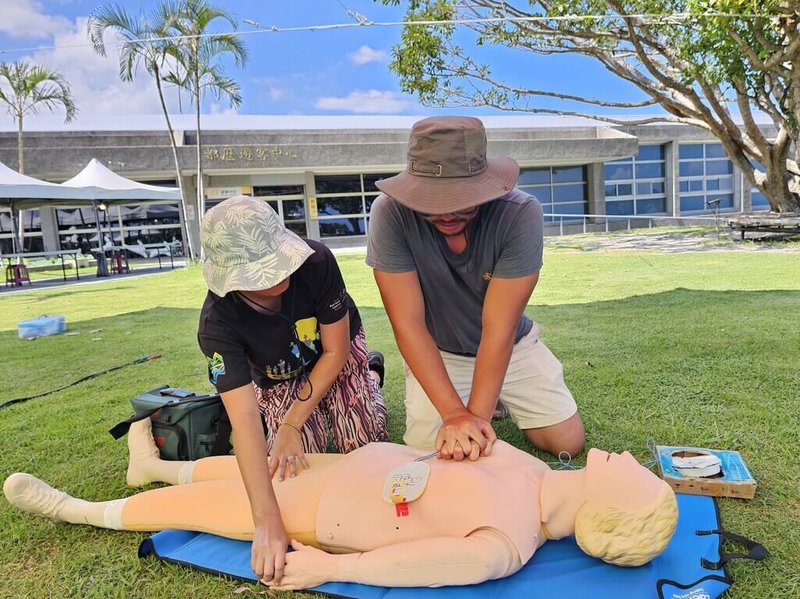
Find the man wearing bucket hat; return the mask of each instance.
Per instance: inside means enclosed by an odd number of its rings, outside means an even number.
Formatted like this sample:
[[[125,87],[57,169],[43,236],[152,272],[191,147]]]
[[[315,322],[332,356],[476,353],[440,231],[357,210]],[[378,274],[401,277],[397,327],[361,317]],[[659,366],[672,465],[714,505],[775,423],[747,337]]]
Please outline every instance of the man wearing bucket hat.
[[[203,274],[209,289],[200,317],[197,339],[208,362],[209,379],[220,394],[231,421],[237,461],[246,488],[255,525],[252,557],[254,571],[268,580],[281,578],[285,561],[286,536],[270,478],[295,477],[301,468],[309,468],[306,452],[325,453],[329,430],[339,453],[346,453],[371,442],[388,440],[385,406],[379,385],[383,367],[381,354],[368,352],[358,310],[348,294],[334,256],[324,244],[302,239],[287,229],[266,201],[245,196],[227,199],[208,211],[201,225],[201,240],[205,255]]]
[[[543,218],[540,202],[515,187],[520,168],[508,157],[486,158],[487,137],[481,120],[469,117],[433,117],[416,122],[410,133],[406,171],[375,183],[383,193],[373,202],[370,219],[367,262],[372,268],[401,353],[406,363],[406,444],[439,450],[440,458],[462,460],[488,454],[496,437],[490,422],[499,400],[535,446],[556,456],[563,450],[574,456],[584,448],[584,428],[574,400],[563,379],[562,365],[539,339],[539,328],[523,312],[538,280],[542,264]]]

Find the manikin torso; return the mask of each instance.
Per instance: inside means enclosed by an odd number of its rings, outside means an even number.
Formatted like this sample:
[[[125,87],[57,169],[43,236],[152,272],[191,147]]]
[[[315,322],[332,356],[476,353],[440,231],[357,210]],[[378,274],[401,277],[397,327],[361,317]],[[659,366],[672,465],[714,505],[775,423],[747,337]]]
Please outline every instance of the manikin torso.
[[[395,466],[411,462],[423,454],[418,450],[401,445],[373,443],[349,454],[333,467],[320,489],[315,526],[317,544],[324,549],[336,553],[361,552],[414,539],[441,536],[463,537],[480,528],[492,528],[507,536],[525,563],[542,542],[539,497],[543,479],[549,468],[544,462],[503,442],[499,442],[492,448],[492,455],[473,462],[441,461],[434,456],[424,461],[431,467],[426,489],[419,498],[409,503],[407,516],[398,516],[395,506],[384,500],[383,489],[386,477]]]

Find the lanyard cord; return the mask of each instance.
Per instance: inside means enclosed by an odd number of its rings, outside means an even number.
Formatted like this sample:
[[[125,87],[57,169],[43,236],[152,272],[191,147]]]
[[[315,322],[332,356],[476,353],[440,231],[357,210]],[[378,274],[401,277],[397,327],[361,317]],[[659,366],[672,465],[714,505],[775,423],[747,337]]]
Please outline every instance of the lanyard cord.
[[[303,355],[303,350],[304,342],[301,341],[297,332],[297,327],[294,321],[295,295],[295,286],[292,284],[291,311],[291,319],[280,313],[265,306],[248,297],[239,291],[236,291],[236,297],[240,298],[259,311],[266,311],[269,315],[276,316],[286,322],[291,331],[294,342],[298,349],[300,364],[299,372],[295,380],[303,377],[307,372],[307,362]],[[306,378],[309,387],[309,391],[307,397],[301,397],[298,390],[297,401],[307,401],[313,396],[313,385],[309,374]],[[291,380],[287,382],[287,389],[284,398],[284,404],[292,384]]]

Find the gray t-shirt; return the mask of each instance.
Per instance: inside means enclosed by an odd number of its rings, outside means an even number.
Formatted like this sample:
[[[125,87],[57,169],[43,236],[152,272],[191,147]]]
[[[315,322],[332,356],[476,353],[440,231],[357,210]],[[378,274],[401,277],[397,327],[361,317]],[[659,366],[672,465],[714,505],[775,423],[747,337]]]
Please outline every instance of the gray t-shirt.
[[[417,271],[424,298],[426,325],[439,348],[448,352],[475,356],[481,337],[481,323],[484,298],[491,277],[516,278],[538,273],[542,265],[543,233],[543,213],[537,199],[515,188],[505,196],[481,205],[478,213],[468,227],[468,248],[458,256],[450,250],[443,235],[415,212],[382,193],[374,202],[370,212],[367,264],[377,270],[393,273]],[[532,326],[532,321],[523,315],[517,326],[515,342],[528,333]]]

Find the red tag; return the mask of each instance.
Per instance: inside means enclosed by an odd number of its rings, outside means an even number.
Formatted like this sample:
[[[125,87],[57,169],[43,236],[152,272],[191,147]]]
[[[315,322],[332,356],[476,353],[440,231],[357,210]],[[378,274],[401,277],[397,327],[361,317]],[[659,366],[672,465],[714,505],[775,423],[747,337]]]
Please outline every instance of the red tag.
[[[396,510],[396,517],[404,517],[409,515],[409,510],[408,503],[403,502],[395,504]]]

